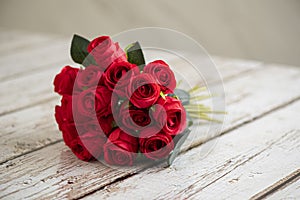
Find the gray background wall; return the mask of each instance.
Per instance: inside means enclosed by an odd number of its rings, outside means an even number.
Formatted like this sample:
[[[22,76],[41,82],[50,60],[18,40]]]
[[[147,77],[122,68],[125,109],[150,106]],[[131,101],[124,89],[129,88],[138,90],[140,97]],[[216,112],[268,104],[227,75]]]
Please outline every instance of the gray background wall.
[[[206,1],[196,0],[114,0],[105,1],[89,0],[84,1],[74,0],[0,0],[0,26],[30,31],[60,34],[70,37],[75,32],[91,38],[101,34],[115,34],[124,30],[138,27],[151,26],[165,27],[177,30],[190,35],[206,48],[210,54],[249,59],[256,59],[271,62],[282,63],[300,66],[300,0],[259,0],[255,1],[229,0],[210,0]]]

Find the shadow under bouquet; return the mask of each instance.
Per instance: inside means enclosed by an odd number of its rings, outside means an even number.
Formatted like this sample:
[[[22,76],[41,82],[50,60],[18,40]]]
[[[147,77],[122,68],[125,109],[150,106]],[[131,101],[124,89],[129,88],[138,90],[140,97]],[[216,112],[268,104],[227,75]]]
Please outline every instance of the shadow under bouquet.
[[[71,56],[75,63],[80,64],[80,68],[65,66],[54,80],[54,91],[62,96],[61,105],[55,106],[55,117],[65,143],[79,159],[86,161],[97,160],[105,161],[108,165],[130,166],[142,160],[157,161],[166,160],[170,165],[178,153],[180,147],[190,132],[189,128],[192,124],[191,116],[195,118],[195,113],[191,110],[191,115],[185,107],[192,108],[190,101],[190,93],[201,88],[196,87],[189,91],[176,89],[177,84],[174,73],[168,64],[162,60],[156,60],[146,64],[139,42],[132,43],[124,50],[108,36],[102,36],[90,41],[74,34],[71,46]],[[207,120],[213,120],[203,114],[197,112],[197,117],[201,117]]]

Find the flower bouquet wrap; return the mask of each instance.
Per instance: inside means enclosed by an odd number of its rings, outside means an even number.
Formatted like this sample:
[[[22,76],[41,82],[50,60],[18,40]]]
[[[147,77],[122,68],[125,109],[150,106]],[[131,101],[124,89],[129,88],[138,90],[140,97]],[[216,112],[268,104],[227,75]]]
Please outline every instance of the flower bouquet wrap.
[[[158,59],[147,63],[144,58],[142,48],[138,42],[132,43],[124,50],[108,36],[102,36],[90,41],[74,34],[71,47],[71,57],[75,62],[81,64],[80,68],[74,68],[66,65],[54,79],[54,91],[62,96],[61,105],[55,106],[55,117],[65,143],[79,159],[86,161],[100,160],[110,165],[130,166],[142,160],[156,161],[167,160],[169,164],[173,161],[180,147],[190,132],[189,128],[192,124],[191,117],[196,117],[194,112],[189,113],[185,107],[189,108],[202,105],[190,105],[190,93],[202,88],[196,87],[189,91],[181,90],[176,88],[178,83],[170,66],[165,61]],[[213,120],[202,113],[195,114],[207,120]]]

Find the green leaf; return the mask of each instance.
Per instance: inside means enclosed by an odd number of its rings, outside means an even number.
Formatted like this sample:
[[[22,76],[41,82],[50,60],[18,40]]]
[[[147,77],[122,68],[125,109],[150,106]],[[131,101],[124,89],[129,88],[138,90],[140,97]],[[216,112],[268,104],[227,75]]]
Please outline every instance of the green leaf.
[[[71,48],[70,50],[71,56],[74,62],[81,64],[85,65],[86,67],[89,62],[84,62],[85,59],[89,54],[87,50],[87,48],[90,42],[86,39],[80,36],[75,34],[73,37],[71,44]]]
[[[133,63],[131,64],[135,64],[139,67],[141,71],[145,65],[145,61],[144,57],[143,52],[139,43],[140,42],[136,42],[129,45],[125,48],[126,53],[128,62]]]

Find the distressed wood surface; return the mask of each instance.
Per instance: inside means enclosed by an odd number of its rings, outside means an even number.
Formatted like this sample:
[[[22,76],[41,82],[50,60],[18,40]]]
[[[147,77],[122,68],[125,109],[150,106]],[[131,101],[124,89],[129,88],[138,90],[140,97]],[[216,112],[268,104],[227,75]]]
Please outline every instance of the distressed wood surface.
[[[300,169],[297,169],[297,170],[293,172],[287,176],[281,179],[262,191],[251,197],[251,199],[260,199],[264,198],[269,197],[272,199],[280,199],[284,198],[293,199],[299,199],[300,195],[300,181],[299,183],[300,175]]]
[[[287,186],[282,189],[278,190],[276,190],[276,192],[271,194],[271,195],[267,197],[270,199],[275,199],[273,200],[280,199],[300,199],[300,181],[299,177],[300,177],[299,175],[296,181],[297,182],[293,182]]]
[[[1,152],[3,152],[1,158],[1,162],[41,147],[48,144],[58,141],[61,137],[54,122],[53,112],[55,104],[59,104],[59,97],[52,92],[52,85],[49,85],[47,90],[40,94],[54,100],[41,99],[45,102],[23,110],[2,116],[0,122],[1,126],[4,128],[0,136]],[[276,90],[276,85],[271,83],[262,81],[260,87],[248,88],[247,96],[245,95],[237,96],[236,94],[241,92],[239,86],[249,84],[253,76],[261,76],[258,80],[262,80],[266,69],[255,71],[251,74],[245,75],[250,78],[237,77],[240,81],[237,88],[235,80],[225,81],[225,87],[228,92],[227,98],[227,109],[230,115],[228,115],[224,130],[228,130],[245,122],[250,120],[254,117],[256,117],[298,97],[299,97],[300,93],[294,92],[295,88],[289,88],[292,90],[284,90],[284,88],[280,91]],[[259,108],[247,111],[247,106],[249,102],[254,102],[257,97],[255,91],[264,90],[259,93],[267,92],[271,87],[273,95],[268,96],[269,98],[265,99],[261,99],[262,103],[260,103]],[[185,145],[185,148],[198,144],[212,137],[216,133],[210,133],[198,135],[195,130]],[[205,125],[196,128],[205,133],[209,130],[209,125]],[[298,71],[294,69],[286,73],[286,77],[294,76]],[[51,82],[51,79],[47,78],[49,76],[42,76],[41,81],[44,80]],[[32,96],[27,102],[35,101],[36,94]],[[285,70],[281,70],[277,78],[280,79]],[[286,95],[283,95],[277,98],[272,98],[281,92]],[[35,91],[39,89],[39,84],[35,89],[30,91]],[[290,82],[287,82],[286,88]],[[40,76],[32,76],[34,78]]]
[[[59,66],[62,62],[66,62],[69,58],[69,52],[68,48],[70,43],[67,43],[65,39],[50,39],[46,42],[41,42],[29,45],[28,48],[25,47],[15,52],[15,48],[11,50],[7,50],[10,52],[0,52],[0,83],[9,80],[15,79],[27,73],[33,74],[36,71],[40,71],[44,69],[54,68],[51,66]]]
[[[257,61],[249,61],[212,57],[223,78],[226,95],[226,109],[229,113],[226,118],[222,131],[217,131],[208,123],[195,128],[183,147],[182,153],[171,168],[165,169],[158,167],[147,169],[147,166],[140,166],[123,170],[115,170],[96,162],[88,163],[76,159],[63,143],[54,121],[54,105],[59,103],[59,97],[53,93],[52,80],[62,66],[72,63],[69,57],[69,40],[55,36],[48,36],[17,31],[13,31],[0,28],[0,78],[1,94],[0,107],[0,173],[0,198],[8,199],[29,198],[45,198],[112,197],[126,193],[142,191],[139,187],[126,189],[126,184],[130,185],[130,181],[140,182],[139,177],[148,180],[148,184],[155,184],[154,178],[160,176],[171,177],[169,184],[171,189],[166,188],[168,184],[162,187],[167,190],[157,198],[173,198],[175,194],[180,198],[191,197],[197,199],[201,197],[207,197],[211,194],[228,190],[237,192],[227,193],[237,198],[244,193],[255,198],[275,186],[279,180],[286,178],[299,163],[295,157],[299,147],[299,128],[294,122],[299,120],[296,113],[299,108],[298,101],[300,97],[300,70],[294,67],[271,65],[267,65]],[[183,170],[179,167],[198,155],[199,162],[193,163],[194,168],[189,172]],[[246,187],[253,179],[261,180],[252,191],[245,192],[243,188],[235,190],[241,186]],[[276,166],[276,153],[287,160],[291,164],[286,167],[287,163],[280,163]],[[206,173],[208,178],[199,180],[194,184],[188,180],[192,177],[202,177],[201,173]],[[282,169],[275,172],[263,171],[269,165],[274,165],[274,169]],[[248,175],[252,173],[251,169],[260,170],[262,175],[255,173],[250,181]],[[291,184],[285,188],[292,192],[298,187]],[[156,191],[148,190],[144,186],[144,193],[148,191],[153,199]],[[181,182],[175,183],[180,174],[186,172]],[[242,146],[248,138],[251,143],[243,145],[250,150],[243,151]],[[258,148],[251,149],[250,145],[256,140],[262,140],[254,145]],[[180,191],[186,182],[189,186],[184,191],[184,196]],[[170,60],[171,64],[178,66],[182,64],[175,60]],[[283,193],[278,192],[271,195],[287,196],[287,192]],[[290,122],[281,113],[290,113]],[[263,127],[263,120],[273,125]],[[203,184],[218,178],[202,189]],[[206,168],[199,167],[205,160]],[[260,133],[250,134],[251,130],[256,130]],[[213,87],[219,87],[217,81]],[[284,123],[275,123],[283,119]],[[211,154],[221,156],[213,158]],[[208,81],[215,81],[210,76]],[[233,161],[226,165],[228,159]],[[224,146],[219,147],[219,141]],[[210,169],[209,165],[216,166]],[[236,140],[233,135],[238,135]],[[223,165],[225,170],[220,170]],[[235,153],[241,153],[234,157]]]
[[[210,145],[209,142],[195,148],[179,156],[171,168],[151,168],[117,183],[109,186],[87,197],[87,199],[118,199],[124,196],[130,199],[185,199],[189,198],[194,199],[248,199],[257,193],[260,189],[268,186],[290,173],[300,168],[300,160],[298,159],[300,148],[300,125],[295,117],[300,108],[300,100],[292,105],[275,112],[243,127],[235,130],[225,135],[218,138],[218,143],[210,153],[203,160],[199,156],[199,152],[204,148]]]
[[[6,178],[2,178],[3,181],[1,191],[4,197],[15,197],[21,194],[30,197],[75,197],[83,196],[95,190],[97,190],[123,177],[129,176],[139,171],[143,170],[143,168],[132,168],[127,171],[115,171],[98,163],[93,164],[87,163],[77,160],[62,142],[52,145],[3,163],[0,171],[4,172]],[[232,80],[225,83],[225,87],[229,91],[227,97],[229,105],[227,109],[230,114],[226,122],[225,126],[227,130],[231,129],[246,122],[262,115],[288,103],[298,98],[296,84],[287,91],[286,90],[278,91],[277,86],[273,84],[285,77],[289,80],[293,77],[299,77],[296,69],[285,70],[279,67],[273,67],[269,66],[260,70],[255,71],[251,74],[246,75],[243,77],[236,77],[237,81]],[[248,98],[242,98],[236,95],[241,89],[243,85],[248,85],[248,89],[251,94],[248,94]],[[40,125],[36,130],[40,130],[48,136],[53,133],[57,138],[58,131],[53,128],[49,132]],[[262,75],[269,71],[272,72],[276,71],[278,73],[272,73],[274,78],[271,82]],[[269,95],[264,98],[260,98],[254,93],[262,94],[268,92]],[[255,77],[255,80],[260,83],[258,88],[255,84],[249,84],[253,82],[251,77]],[[210,138],[207,136],[198,141],[194,139],[194,142],[200,143]],[[248,109],[247,104],[252,101],[253,109]],[[292,82],[281,81],[288,84],[281,88],[288,87]],[[10,139],[17,138],[18,133]],[[284,94],[279,97],[277,93]],[[272,84],[274,88],[270,90]],[[84,172],[79,170],[84,168]],[[256,86],[251,89],[252,85]],[[292,96],[287,95],[292,93]],[[44,125],[44,122],[39,123]],[[50,156],[48,152],[51,152]],[[9,114],[14,115],[15,113]],[[273,97],[278,96],[278,98]]]

